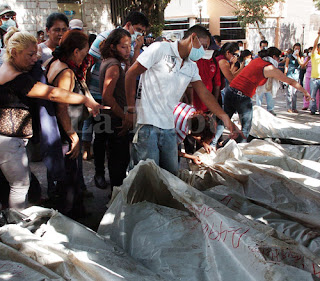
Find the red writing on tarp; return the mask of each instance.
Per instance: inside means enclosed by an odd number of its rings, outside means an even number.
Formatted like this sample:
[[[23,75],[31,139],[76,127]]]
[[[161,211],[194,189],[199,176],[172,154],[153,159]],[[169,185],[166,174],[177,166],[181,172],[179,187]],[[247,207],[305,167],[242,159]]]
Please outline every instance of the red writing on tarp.
[[[215,227],[214,223],[211,224],[213,225],[203,224],[203,231],[207,236],[210,240],[214,240],[224,242],[228,239],[227,238],[231,239],[231,243],[233,248],[237,248],[239,247],[242,236],[249,232],[250,229],[244,229],[240,227],[231,227],[233,226],[225,227],[223,225],[223,221],[220,221],[219,227]]]
[[[241,202],[236,200],[231,196],[230,195],[226,195],[225,197],[220,200],[220,202],[221,202],[227,206],[233,209],[238,209],[238,211],[241,207]]]

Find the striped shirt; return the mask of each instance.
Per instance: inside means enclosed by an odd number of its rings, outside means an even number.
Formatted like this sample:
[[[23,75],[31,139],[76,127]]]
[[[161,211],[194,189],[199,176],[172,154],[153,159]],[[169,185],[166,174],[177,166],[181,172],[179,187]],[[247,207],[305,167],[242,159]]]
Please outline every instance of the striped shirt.
[[[188,133],[189,128],[188,127],[188,123],[187,121],[189,117],[193,115],[196,111],[196,110],[193,106],[180,102],[175,108],[173,113],[174,117],[175,127],[177,138],[178,143],[181,143],[186,137]]]

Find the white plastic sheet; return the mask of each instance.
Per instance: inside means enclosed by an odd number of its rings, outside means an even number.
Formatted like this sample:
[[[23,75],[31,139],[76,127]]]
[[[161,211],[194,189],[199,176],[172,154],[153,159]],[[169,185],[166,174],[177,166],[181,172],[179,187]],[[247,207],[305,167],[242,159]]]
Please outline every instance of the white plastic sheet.
[[[261,107],[257,106],[253,106],[253,113],[252,126],[250,132],[251,135],[258,138],[269,138],[267,137],[277,138],[298,140],[308,144],[316,144],[320,143],[320,122],[313,122],[302,124],[290,121],[274,116]]]
[[[222,155],[215,156],[218,163],[213,167],[204,167],[202,171],[194,171],[192,175],[184,172],[184,179],[194,184],[198,189],[194,188],[158,167],[151,161],[141,162],[131,171],[101,222],[98,230],[99,234],[114,241],[133,257],[154,272],[158,273],[167,280],[314,280],[318,280],[320,259],[317,255],[318,251],[307,249],[312,240],[317,244],[317,238],[311,239],[304,245],[274,228],[277,219],[283,220],[282,226],[285,226],[286,217],[292,213],[289,223],[299,217],[303,221],[307,214],[299,214],[304,203],[309,207],[311,216],[308,223],[319,226],[319,220],[315,217],[319,210],[318,198],[312,198],[311,194],[302,199],[303,191],[296,195],[301,198],[292,203],[286,202],[284,195],[277,197],[273,180],[268,180],[259,185],[255,180],[264,176],[264,170],[268,169],[264,163],[263,168],[256,176],[251,169],[257,166],[242,158],[242,152],[232,141]],[[286,176],[277,168],[271,168],[270,177],[278,177],[278,183],[285,182]],[[292,183],[295,187],[288,190],[286,196],[302,187],[299,180]],[[264,220],[264,216],[271,216],[275,213],[274,219]],[[241,162],[240,168],[231,161]],[[268,209],[269,202],[274,212]],[[286,214],[283,218],[282,210],[286,210]],[[314,204],[307,204],[306,198]],[[253,199],[255,193],[261,194]],[[310,232],[317,237],[317,232]],[[309,190],[312,195],[317,193]]]
[[[16,224],[9,224],[0,228],[0,247],[1,251],[0,258],[0,280],[6,280],[5,278],[10,277],[8,280],[102,280],[164,280],[157,275],[135,261],[120,248],[111,241],[106,241],[94,232],[80,224],[70,219],[55,211],[36,207],[32,207],[23,211],[28,217],[24,223]],[[43,217],[49,217],[48,223],[39,223]],[[26,227],[31,227],[32,232]]]

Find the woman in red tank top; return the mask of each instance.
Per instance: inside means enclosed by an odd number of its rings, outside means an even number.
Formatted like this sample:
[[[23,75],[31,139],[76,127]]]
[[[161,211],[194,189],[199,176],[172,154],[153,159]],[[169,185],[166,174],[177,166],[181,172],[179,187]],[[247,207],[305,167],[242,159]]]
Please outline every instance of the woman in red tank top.
[[[275,47],[271,47],[258,53],[260,57],[252,61],[233,79],[225,94],[224,103],[224,109],[227,114],[231,118],[234,113],[238,112],[244,136],[247,138],[251,128],[253,112],[252,107],[252,98],[254,95],[258,86],[265,84],[268,78],[274,78],[286,83],[287,83],[303,93],[306,99],[310,100],[310,94],[296,81],[288,77],[278,69],[279,58],[281,51]],[[235,140],[238,142],[245,142],[247,141],[240,136]],[[219,127],[224,125],[219,124],[217,130],[219,132]]]

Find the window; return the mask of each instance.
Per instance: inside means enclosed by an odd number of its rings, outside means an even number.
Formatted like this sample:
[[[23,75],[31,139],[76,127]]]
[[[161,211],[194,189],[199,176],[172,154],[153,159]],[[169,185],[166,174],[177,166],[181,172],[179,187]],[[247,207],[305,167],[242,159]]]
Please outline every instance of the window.
[[[237,17],[231,16],[227,17],[220,17],[220,35],[222,40],[238,40],[245,39],[245,30],[241,27]]]

